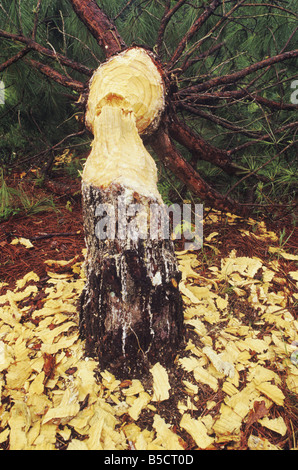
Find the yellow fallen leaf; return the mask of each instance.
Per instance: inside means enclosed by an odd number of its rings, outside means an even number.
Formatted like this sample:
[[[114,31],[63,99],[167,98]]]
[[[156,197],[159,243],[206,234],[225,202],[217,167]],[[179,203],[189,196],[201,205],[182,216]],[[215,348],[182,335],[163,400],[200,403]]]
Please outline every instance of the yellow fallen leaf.
[[[197,395],[198,393],[198,386],[186,380],[182,380],[182,381],[185,386],[186,392],[191,395]]]
[[[94,406],[90,406],[79,412],[76,416],[69,421],[68,421],[67,425],[74,429],[75,431],[79,433],[83,433],[85,428],[87,427],[91,418],[94,414]]]
[[[23,238],[15,238],[11,243],[11,245],[16,245],[20,244],[24,246],[28,249],[34,248],[34,246],[30,241],[30,240]]]
[[[27,283],[31,281],[38,282],[39,282],[40,279],[38,275],[32,271],[31,271],[24,276],[23,279],[17,281],[16,284],[17,288],[20,289],[24,288]]]
[[[192,293],[190,289],[187,288],[184,281],[181,281],[179,285],[179,289],[181,293],[189,299],[191,303],[198,304],[200,303],[200,300]]]
[[[283,393],[276,385],[272,385],[271,383],[267,382],[263,382],[263,383],[256,385],[256,389],[258,390],[279,406],[283,406],[285,398],[284,394]]]
[[[126,396],[133,396],[138,394],[144,391],[143,385],[142,384],[139,380],[135,379],[133,379],[131,384],[128,388],[124,388],[122,389],[122,393]]]
[[[9,422],[10,430],[10,450],[25,450],[28,444],[26,434],[30,427],[31,423],[31,416],[30,411],[27,405],[23,401],[17,400],[11,410]]]
[[[64,280],[73,278],[71,273],[64,274],[60,274],[53,272],[48,271],[47,274],[52,279],[48,280],[48,283],[55,283],[56,280]]]
[[[39,395],[35,394],[28,394],[28,397],[27,404],[33,416],[35,415],[39,417],[42,417],[51,406],[52,404],[48,397],[44,394]]]
[[[256,367],[252,367],[249,372],[247,378],[248,381],[254,381],[255,384],[258,385],[264,382],[269,382],[273,380],[276,384],[280,384],[282,382],[281,381],[278,375],[273,371],[267,368],[266,368],[259,364],[257,364]]]
[[[13,307],[14,304],[12,303],[22,301],[30,296],[31,294],[39,292],[37,286],[33,285],[35,286],[27,286],[25,290],[20,292],[15,292],[7,291],[6,296],[6,301],[8,300]]]
[[[215,294],[211,292],[211,291],[208,287],[204,287],[194,286],[190,285],[188,289],[194,294],[196,298],[200,300],[205,299],[207,299],[213,296],[215,296]]]
[[[10,429],[8,427],[7,429],[0,433],[0,444],[1,444],[7,441],[8,438],[10,433]]]
[[[205,238],[205,241],[210,242],[214,237],[218,235],[218,232],[212,232],[209,236]]]
[[[286,382],[288,389],[298,395],[298,375],[293,374],[289,374],[287,378],[286,377]]]
[[[48,260],[44,261],[45,264],[49,266],[53,266],[64,267],[76,261],[79,257],[80,256],[77,256],[69,260]]]
[[[40,432],[33,444],[34,444],[35,451],[36,450],[40,449],[41,450],[45,449],[46,450],[55,450],[55,446],[56,438],[57,428],[56,424],[51,423],[41,424]]]
[[[9,367],[8,372],[6,376],[6,383],[8,388],[11,389],[22,389],[25,382],[30,376],[32,372],[31,366],[31,362],[29,359],[24,361],[20,361],[15,364],[13,364]]]
[[[281,416],[277,418],[273,419],[271,419],[266,416],[258,421],[261,425],[283,436],[285,435],[287,431],[287,427],[282,417]]]
[[[168,374],[166,370],[160,363],[156,363],[150,370],[153,377],[153,396],[152,401],[163,401],[169,399],[169,394],[170,386],[168,378]]]
[[[248,437],[248,446],[250,450],[260,450],[264,451],[273,450],[279,450],[279,448],[270,443],[267,439],[252,435]]]
[[[263,340],[262,340],[255,338],[247,338],[244,340],[240,341],[237,343],[237,347],[241,350],[250,350],[254,351],[258,353],[261,353],[268,349],[268,344]]]
[[[8,350],[7,345],[2,341],[0,341],[0,372],[8,368],[8,367],[14,359],[13,358],[10,354]]]
[[[169,429],[170,425],[166,424],[165,420],[156,414],[153,421],[153,427],[156,431],[157,437],[155,441],[158,445],[162,445],[166,450],[184,450],[182,446],[179,441],[179,436]]]
[[[151,400],[151,396],[146,392],[141,392],[138,398],[135,398],[135,399],[132,405],[128,410],[128,413],[131,417],[133,419],[136,421],[138,419],[141,412],[148,404]]]
[[[197,318],[192,318],[186,322],[187,324],[192,326],[197,334],[201,337],[204,337],[206,334],[207,336],[207,331],[206,327],[202,321]]]
[[[298,270],[296,271],[291,271],[288,273],[292,279],[298,281]]]
[[[203,383],[211,387],[213,391],[217,391],[218,389],[218,382],[216,378],[207,371],[207,370],[200,366],[198,366],[193,370],[195,381]]]
[[[45,377],[45,373],[43,372],[37,375],[37,376],[33,381],[30,386],[29,390],[29,394],[33,394],[40,395],[44,392],[44,384],[43,384]]]
[[[206,449],[213,444],[214,438],[210,437],[207,433],[206,427],[201,420],[197,419],[193,419],[188,413],[185,413],[182,418],[180,422],[180,427],[190,434],[200,449]]]
[[[61,422],[64,424],[69,421],[80,412],[80,406],[78,402],[76,404],[73,396],[70,389],[67,389],[63,396],[62,401],[58,407],[49,409],[43,419],[42,424],[46,424],[52,421],[56,420],[60,423]]]
[[[77,369],[78,367],[77,373],[77,377],[76,384],[78,392],[78,400],[83,401],[89,393],[92,399],[96,396],[100,387],[96,382],[94,372],[97,365],[96,361],[91,360],[87,361],[81,360],[76,363]]]
[[[243,420],[248,414],[253,407],[254,402],[260,397],[260,393],[253,384],[250,384],[237,393],[225,398],[225,404],[229,407],[236,413],[237,417]]]
[[[260,259],[253,257],[254,258],[246,257],[234,257],[234,253],[232,252],[229,257],[221,260],[221,278],[226,279],[230,275],[235,272],[240,274],[246,277],[253,278],[257,272],[262,266],[262,263]]]
[[[222,389],[226,394],[230,396],[234,395],[238,393],[238,390],[234,385],[227,381],[225,381],[222,387]]]
[[[61,333],[65,333],[67,331],[72,327],[76,327],[78,325],[74,322],[70,321],[71,322],[66,322],[59,326],[51,330],[42,328],[42,330],[36,332],[36,336],[41,339],[44,343],[51,344],[53,343],[55,338],[59,336]],[[40,329],[39,327],[38,330]]]
[[[229,300],[228,302],[228,300],[227,295],[225,299],[224,299],[221,297],[217,296],[215,300],[216,302],[216,306],[217,304],[218,309],[223,310],[227,308]]]
[[[60,339],[57,343],[51,344],[42,344],[41,349],[42,352],[49,354],[55,354],[59,351],[63,349],[67,349],[71,346],[76,342],[78,338],[74,335],[74,336],[68,338],[64,338]]]
[[[213,427],[214,432],[218,435],[227,435],[231,434],[238,433],[241,427],[242,423],[242,417],[238,415],[235,411],[228,406],[222,403],[220,417],[216,421]]]
[[[96,416],[98,420],[92,419],[90,428],[89,433],[89,437],[87,441],[86,440],[86,444],[89,450],[103,450],[101,439],[102,438],[103,428],[105,424],[105,414],[100,415],[99,413],[98,413],[93,416]]]
[[[70,443],[67,448],[68,451],[88,451],[89,449],[85,443],[86,442],[77,439],[73,439]]]
[[[195,368],[199,366],[199,364],[198,359],[194,356],[190,356],[190,357],[179,358],[179,363],[183,369],[187,371],[188,372],[192,372]]]
[[[268,251],[271,253],[276,253],[281,256],[285,259],[289,260],[298,261],[298,255],[295,255],[287,253],[286,251],[278,247],[269,247]]]

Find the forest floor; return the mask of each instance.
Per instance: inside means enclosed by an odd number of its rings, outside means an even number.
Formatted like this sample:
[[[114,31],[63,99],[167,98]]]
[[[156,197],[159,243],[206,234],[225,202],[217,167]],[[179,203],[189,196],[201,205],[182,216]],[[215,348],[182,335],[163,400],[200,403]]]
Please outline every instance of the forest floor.
[[[185,340],[172,367],[168,370],[157,364],[142,381],[129,377],[121,381],[108,372],[98,370],[96,361],[84,357],[84,343],[78,336],[78,301],[85,282],[83,263],[85,250],[78,180],[62,176],[41,189],[28,180],[22,181],[26,191],[35,197],[53,195],[56,209],[29,216],[19,214],[0,224],[0,449],[37,449],[182,450],[209,449],[297,449],[298,426],[298,232],[290,217],[271,222],[205,210],[203,248],[198,251],[177,251],[182,277],[180,285],[185,307]],[[10,184],[20,184],[17,175]]]

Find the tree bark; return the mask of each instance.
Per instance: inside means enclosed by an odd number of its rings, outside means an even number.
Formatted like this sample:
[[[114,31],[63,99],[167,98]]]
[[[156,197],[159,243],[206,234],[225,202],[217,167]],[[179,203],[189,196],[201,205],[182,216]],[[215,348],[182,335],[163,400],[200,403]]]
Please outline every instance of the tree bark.
[[[113,23],[98,6],[95,0],[69,0],[75,12],[98,42],[98,43],[104,50],[106,57],[108,58],[124,49],[126,46]]]
[[[117,215],[121,205],[127,198],[127,189],[118,184],[112,184],[105,190],[89,185],[83,184],[83,214],[87,248],[86,267],[87,281],[81,300],[80,332],[86,341],[86,355],[99,359],[99,364],[102,369],[108,369],[119,377],[140,376],[149,371],[150,365],[159,362],[165,365],[172,363],[183,337],[183,317],[182,302],[178,287],[180,276],[172,241],[162,238],[152,239],[148,230],[145,238],[132,239],[127,237],[101,240],[98,236],[97,229],[99,218],[96,214],[99,205],[107,204],[114,209],[116,216],[116,227],[123,223]],[[141,204],[142,210],[149,214],[151,204],[156,204],[156,200],[131,192],[130,203]]]

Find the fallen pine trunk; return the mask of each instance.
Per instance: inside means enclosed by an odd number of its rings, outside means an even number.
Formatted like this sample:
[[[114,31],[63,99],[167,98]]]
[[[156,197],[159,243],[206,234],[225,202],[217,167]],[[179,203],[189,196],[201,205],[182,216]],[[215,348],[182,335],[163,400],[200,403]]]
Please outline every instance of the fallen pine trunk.
[[[183,321],[182,302],[178,287],[180,275],[172,241],[164,225],[164,206],[157,188],[157,172],[155,162],[145,148],[139,133],[158,128],[164,105],[164,87],[161,74],[151,54],[140,48],[132,48],[112,58],[98,69],[91,82],[86,121],[94,136],[92,150],[84,168],[82,189],[84,226],[87,249],[86,264],[87,282],[82,296],[80,322],[80,331],[86,342],[86,355],[98,358],[100,366],[110,370],[119,376],[142,375],[152,364],[159,362],[166,365],[173,361],[183,337]]]

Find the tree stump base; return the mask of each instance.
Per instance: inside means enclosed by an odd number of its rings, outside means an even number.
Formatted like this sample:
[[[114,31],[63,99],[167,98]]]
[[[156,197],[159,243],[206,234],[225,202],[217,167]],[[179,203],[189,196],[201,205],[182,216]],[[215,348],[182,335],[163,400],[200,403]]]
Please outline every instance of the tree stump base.
[[[100,367],[108,370],[120,377],[132,376],[137,377],[147,372],[154,363],[159,362],[164,365],[172,363],[183,337],[183,311],[182,300],[178,287],[181,274],[178,268],[173,243],[170,239],[163,239],[162,230],[158,230],[153,240],[148,229],[145,238],[127,236],[127,232],[121,237],[121,227],[124,221],[119,219],[120,203],[138,204],[143,216],[150,215],[150,204],[157,205],[157,201],[127,189],[120,185],[113,183],[105,190],[83,183],[83,212],[87,250],[86,263],[87,282],[81,298],[80,331],[86,342],[86,355],[98,359]],[[112,209],[115,225],[107,235],[117,235],[103,240],[103,232],[98,233],[103,221],[103,212],[98,208]],[[127,219],[128,225],[136,222],[131,215]],[[158,203],[162,211],[162,204]]]

